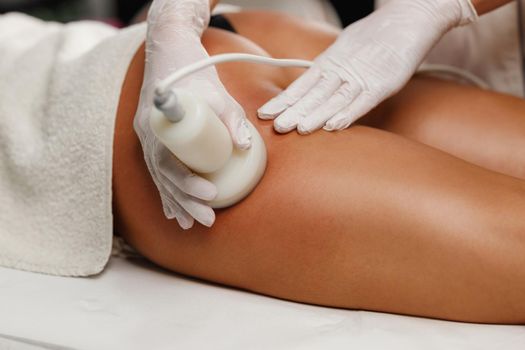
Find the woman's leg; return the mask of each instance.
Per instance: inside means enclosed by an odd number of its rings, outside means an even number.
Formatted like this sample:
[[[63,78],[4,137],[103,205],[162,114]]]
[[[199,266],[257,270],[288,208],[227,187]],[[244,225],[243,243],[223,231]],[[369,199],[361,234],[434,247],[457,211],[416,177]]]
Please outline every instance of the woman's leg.
[[[359,123],[390,131],[441,150],[488,169],[525,179],[525,104],[523,100],[506,95],[483,91],[479,89],[431,78],[416,77],[396,96],[388,100],[367,117],[362,119]],[[313,59],[335,40],[340,31],[328,25],[306,21],[283,14],[257,11],[244,13],[228,14],[228,18],[240,34],[254,41],[275,57]],[[287,70],[290,79],[294,80],[303,70]]]
[[[525,102],[521,99],[506,95],[481,90],[477,88],[431,78],[416,77],[399,94],[384,103],[363,121],[368,125],[384,129],[431,146],[488,169],[520,178],[525,180]]]
[[[434,149],[387,132],[359,125],[346,132],[334,133],[320,132],[304,138],[294,133],[284,136],[274,135],[271,123],[258,121],[255,117],[256,108],[279,91],[269,69],[253,70],[253,66],[245,64],[220,66],[219,73],[230,92],[242,105],[265,139],[269,156],[268,169],[260,185],[247,199],[230,209],[218,211],[216,224],[211,230],[198,226],[187,232],[180,231],[176,222],[164,219],[158,194],[144,163],[140,145],[132,129],[132,120],[139,91],[143,57],[138,56],[131,67],[123,91],[116,129],[114,169],[114,193],[117,229],[131,244],[152,261],[177,272],[282,298],[323,305],[400,313],[466,321],[512,323],[525,322],[525,182],[486,170]],[[254,51],[227,34],[209,30],[204,41],[211,54],[227,51]]]

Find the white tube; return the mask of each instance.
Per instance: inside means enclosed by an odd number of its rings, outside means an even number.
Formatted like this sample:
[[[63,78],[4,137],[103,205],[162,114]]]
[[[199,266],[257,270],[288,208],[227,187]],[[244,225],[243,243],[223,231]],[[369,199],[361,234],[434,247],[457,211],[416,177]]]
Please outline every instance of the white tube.
[[[176,82],[196,72],[211,66],[227,62],[248,62],[264,64],[283,67],[297,67],[308,68],[312,66],[314,62],[310,61],[297,59],[278,59],[262,56],[240,53],[229,53],[212,56],[206,59],[184,67],[175,72],[157,84],[155,92],[157,96],[164,96]]]

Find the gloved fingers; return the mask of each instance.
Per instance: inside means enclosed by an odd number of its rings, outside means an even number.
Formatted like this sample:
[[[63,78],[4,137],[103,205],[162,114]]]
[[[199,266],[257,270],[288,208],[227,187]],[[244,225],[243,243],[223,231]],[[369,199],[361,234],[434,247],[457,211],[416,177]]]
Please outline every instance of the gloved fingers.
[[[344,83],[328,100],[328,101],[317,108],[308,116],[299,121],[298,130],[299,134],[309,134],[319,129],[324,126],[326,122],[339,112],[355,99],[361,91],[361,87],[356,84]]]
[[[214,223],[216,218],[214,210],[208,205],[185,195],[183,197],[179,198],[179,202],[182,207],[197,221],[203,225],[207,227],[211,227]]]
[[[309,118],[307,114],[324,104],[337,90],[341,85],[342,82],[336,74],[328,74],[322,76],[316,85],[309,91],[296,103],[292,106],[284,111],[275,121],[275,129],[279,132],[288,132],[291,125],[295,125],[305,118]]]
[[[187,227],[189,224],[186,213],[205,226],[211,227],[215,220],[215,214],[212,208],[202,201],[211,200],[217,196],[217,190],[215,185],[201,177],[196,175],[167,149],[167,148],[155,139],[152,150],[154,150],[153,157],[153,164],[158,165],[153,167],[153,173],[157,183],[161,184],[159,191],[165,194],[163,201],[166,201],[165,197],[170,197],[174,213],[182,227]],[[177,210],[177,206],[184,210]]]
[[[215,214],[212,208],[211,208],[198,198],[205,200],[210,200],[216,197],[217,193],[216,187],[210,182],[192,173],[182,162],[172,155],[170,151],[165,146],[158,144],[157,152],[158,160],[158,172],[155,172],[157,179],[162,185],[161,193],[168,193],[172,196],[172,201],[176,203],[186,212],[197,221],[206,226],[211,227],[215,220]],[[183,224],[186,225],[184,212],[175,210]]]
[[[167,185],[169,186],[165,186],[167,190],[172,196],[175,201],[192,217],[197,221],[207,227],[211,227],[215,221],[215,214],[213,210],[210,206],[199,200],[193,197],[188,196],[188,195],[175,186],[171,186]]]
[[[251,132],[246,120],[246,115],[243,109],[235,99],[230,95],[217,77],[217,73],[215,69],[209,69],[201,73],[206,74],[207,79],[195,79],[188,83],[187,88],[197,95],[201,95],[206,101],[210,107],[222,121],[230,132],[234,146],[242,150],[250,149],[252,138]],[[206,91],[206,94],[202,94],[202,91]]]
[[[176,219],[179,225],[183,230],[187,230],[193,227],[194,223],[194,218],[190,214],[174,201],[168,197],[164,195],[165,191],[160,191],[163,208],[164,213],[167,219]]]
[[[247,123],[245,113],[243,109],[232,97],[228,96],[227,106],[219,116],[228,129],[232,138],[235,147],[242,150],[250,149],[252,142],[252,137],[250,129]]]
[[[145,93],[144,88],[139,99],[139,103],[135,117],[133,121],[133,126],[134,130],[141,140],[150,132],[151,132],[151,128],[149,122],[149,115],[152,107],[151,104],[153,100],[152,94]]]
[[[217,195],[217,190],[215,185],[201,177],[196,175],[184,164],[177,158],[164,146],[160,145],[158,149],[158,164],[157,168],[161,176],[185,193],[196,198],[208,201],[209,200],[213,200]]]
[[[274,129],[279,133],[283,133],[281,134],[287,133],[297,128],[297,127],[299,120],[299,116],[294,114],[286,116],[286,119],[281,119],[278,116],[274,124]]]
[[[191,173],[179,179],[176,174],[174,174],[169,171],[162,171],[162,174],[172,183],[180,189],[180,190],[188,195],[204,201],[210,201],[214,199],[217,195],[217,190],[216,186],[212,183],[201,177],[195,174]]]
[[[170,169],[163,169],[158,166],[154,166],[154,163],[159,160],[155,157],[151,158],[146,158],[146,162],[159,191],[165,216],[169,219],[176,218],[180,226],[184,229],[188,229],[194,226],[194,212],[198,213],[200,221],[209,222],[209,218],[210,214],[205,212],[191,211],[186,210],[180,203],[180,199],[185,197],[187,201],[191,198],[179,189],[174,182],[178,182],[176,174],[192,174],[187,168],[171,168],[175,170],[170,172]],[[161,149],[157,151],[162,155],[166,153],[163,150],[164,146],[160,145]],[[155,145],[151,147],[154,149]],[[177,161],[179,159],[173,158]]]
[[[324,129],[328,131],[332,131],[346,129],[351,125],[357,120],[369,112],[375,107],[377,106],[378,102],[375,98],[373,98],[370,94],[363,92],[347,107],[338,113],[326,123]]]
[[[275,118],[288,108],[293,105],[305,95],[310,89],[316,85],[321,77],[321,70],[315,66],[311,68],[295,81],[284,91],[274,98],[269,101],[258,110],[258,118],[265,120],[269,120]]]

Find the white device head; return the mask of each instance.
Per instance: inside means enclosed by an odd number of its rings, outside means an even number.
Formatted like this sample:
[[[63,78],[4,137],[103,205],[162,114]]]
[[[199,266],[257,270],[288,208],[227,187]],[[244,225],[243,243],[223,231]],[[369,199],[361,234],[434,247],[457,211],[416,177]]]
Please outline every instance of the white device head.
[[[213,56],[185,67],[175,72],[156,85],[154,107],[151,112],[150,125],[155,135],[167,148],[193,171],[215,184],[218,190],[218,196],[208,204],[214,208],[222,208],[230,206],[245,198],[257,185],[261,179],[266,168],[267,158],[266,148],[263,140],[255,127],[247,121],[252,134],[252,147],[247,150],[240,150],[233,147],[230,134],[225,126],[211,109],[206,102],[185,90],[172,90],[171,87],[180,80],[198,71],[210,66],[225,62],[239,61],[265,64],[286,67],[311,67],[314,62],[292,59],[278,59],[241,53],[232,53]]]
[[[226,127],[205,101],[190,92],[183,90],[173,90],[172,92],[176,97],[178,107],[183,113],[183,117],[174,121],[156,107],[151,110],[150,125],[157,138],[180,160],[196,173],[215,184],[218,191],[217,197],[209,203],[212,208],[222,208],[230,206],[242,200],[256,187],[263,175],[266,168],[267,157],[265,144],[255,127],[248,122],[252,135],[252,147],[247,150],[240,150],[233,147],[230,134]]]

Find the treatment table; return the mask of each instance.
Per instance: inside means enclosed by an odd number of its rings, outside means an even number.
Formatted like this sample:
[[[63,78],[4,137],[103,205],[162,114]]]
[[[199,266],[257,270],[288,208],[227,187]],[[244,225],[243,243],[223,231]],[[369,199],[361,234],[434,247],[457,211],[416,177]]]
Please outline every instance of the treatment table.
[[[66,278],[0,268],[0,350],[73,349],[124,349],[128,350],[197,349],[235,350],[256,349],[288,350],[301,349],[390,349],[521,350],[525,349],[525,326],[476,325],[378,313],[327,308],[285,301],[190,279],[159,268],[143,259],[113,257],[102,275],[90,278]]]

